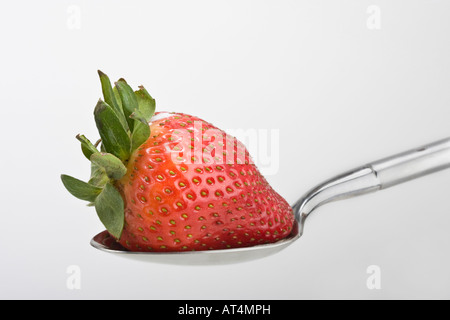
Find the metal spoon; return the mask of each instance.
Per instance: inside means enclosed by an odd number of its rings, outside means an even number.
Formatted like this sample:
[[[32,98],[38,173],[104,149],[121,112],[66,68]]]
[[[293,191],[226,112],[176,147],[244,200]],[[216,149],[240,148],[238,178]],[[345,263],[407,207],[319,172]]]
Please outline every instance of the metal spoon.
[[[302,236],[306,218],[317,208],[326,203],[378,191],[420,177],[445,169],[450,167],[450,138],[433,143],[362,166],[324,182],[312,189],[293,205],[293,209],[296,220],[292,233],[286,238],[275,243],[259,245],[249,247],[218,250],[179,252],[158,252],[152,253],[127,251],[113,240],[106,231],[101,232],[91,240],[91,245],[97,249],[123,257],[146,262],[153,262],[186,265],[227,264],[254,260],[274,254],[286,248]]]

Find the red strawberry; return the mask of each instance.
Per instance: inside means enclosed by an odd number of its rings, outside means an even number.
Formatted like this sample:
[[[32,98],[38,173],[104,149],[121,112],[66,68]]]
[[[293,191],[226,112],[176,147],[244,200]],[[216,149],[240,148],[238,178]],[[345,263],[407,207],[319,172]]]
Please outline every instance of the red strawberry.
[[[131,250],[159,251],[219,249],[248,246],[275,241],[287,236],[291,231],[293,220],[292,209],[280,195],[275,192],[261,175],[255,165],[250,163],[248,151],[237,141],[203,120],[184,114],[172,114],[168,117],[151,123],[151,137],[131,156],[127,174],[118,182],[125,200],[125,226],[120,243]],[[227,157],[223,154],[216,158],[214,150],[202,152],[206,147],[223,143],[222,150],[231,150],[232,155],[228,159],[228,164],[224,163]],[[207,134],[214,134],[214,138]]]
[[[95,116],[102,140],[103,153],[98,151],[84,136],[77,136],[82,143],[84,153],[93,163],[93,170],[88,184],[67,176],[62,176],[65,186],[71,193],[79,198],[93,202],[100,218],[108,230],[123,246],[132,251],[173,251],[219,249],[251,246],[257,244],[274,242],[289,235],[294,222],[293,210],[282,197],[272,189],[253,163],[246,148],[238,141],[212,125],[196,117],[178,113],[157,114],[150,123],[149,130],[147,124],[154,111],[154,101],[143,88],[133,93],[123,79],[117,81],[115,89],[111,89],[106,75],[100,73],[106,103],[102,101],[96,106]],[[116,104],[115,108],[107,107],[111,104]]]

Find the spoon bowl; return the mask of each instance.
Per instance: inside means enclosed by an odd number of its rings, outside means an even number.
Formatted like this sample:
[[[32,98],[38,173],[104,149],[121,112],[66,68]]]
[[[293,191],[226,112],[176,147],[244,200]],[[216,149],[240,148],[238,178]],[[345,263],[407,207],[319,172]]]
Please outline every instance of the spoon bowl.
[[[272,255],[286,248],[300,237],[298,224],[295,220],[293,230],[289,236],[274,243],[258,245],[250,247],[236,248],[217,250],[194,251],[174,252],[133,252],[126,249],[118,243],[109,234],[106,230],[98,234],[91,240],[90,244],[95,248],[108,253],[114,254],[120,257],[146,262],[183,265],[218,265],[231,264],[259,259]]]

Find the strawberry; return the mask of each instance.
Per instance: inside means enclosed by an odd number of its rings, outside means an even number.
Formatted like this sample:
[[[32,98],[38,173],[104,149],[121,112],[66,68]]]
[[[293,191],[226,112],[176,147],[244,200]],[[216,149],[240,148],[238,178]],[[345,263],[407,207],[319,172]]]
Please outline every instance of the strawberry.
[[[122,246],[132,251],[176,251],[222,249],[251,246],[258,244],[275,242],[289,235],[293,227],[294,219],[291,207],[268,183],[258,170],[243,144],[211,124],[194,116],[180,113],[155,112],[155,101],[143,87],[134,92],[122,78],[112,87],[107,76],[99,71],[105,101],[100,100],[95,108],[94,115],[101,139],[100,150],[82,135],[76,136],[81,143],[83,153],[92,163],[91,178],[87,183],[63,174],[62,181],[71,194],[95,206],[98,216],[109,232]]]

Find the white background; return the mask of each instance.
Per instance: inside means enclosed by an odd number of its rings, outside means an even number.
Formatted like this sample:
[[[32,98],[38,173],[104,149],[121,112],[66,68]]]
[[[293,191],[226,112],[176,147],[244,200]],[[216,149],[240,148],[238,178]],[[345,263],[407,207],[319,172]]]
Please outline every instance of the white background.
[[[90,166],[82,155],[75,135],[82,132],[95,141],[97,135],[92,112],[101,92],[96,70],[101,69],[114,80],[123,77],[134,87],[143,84],[156,99],[158,110],[177,111],[197,115],[223,129],[278,129],[280,133],[280,166],[277,174],[266,176],[272,186],[292,204],[316,183],[364,163],[450,136],[450,25],[448,1],[381,1],[324,1],[205,1],[30,1],[3,2],[0,12],[1,169],[0,274],[0,298],[87,299],[311,299],[450,298],[450,171],[441,172],[379,193],[327,205],[319,209],[307,222],[304,237],[277,255],[257,261],[225,266],[177,266],[135,262],[97,251],[89,245],[90,238],[103,229],[93,209],[71,196],[63,187],[59,177],[62,172],[87,180]],[[81,290],[69,290],[66,284],[69,265],[78,265],[81,271]],[[381,290],[369,290],[366,285],[370,265],[381,267]],[[367,25],[371,4],[380,9],[380,29],[371,30]],[[73,20],[78,9],[80,20]]]

